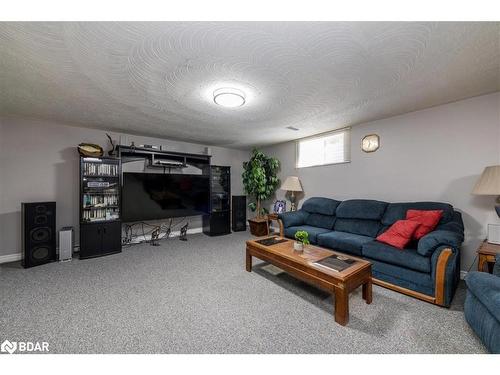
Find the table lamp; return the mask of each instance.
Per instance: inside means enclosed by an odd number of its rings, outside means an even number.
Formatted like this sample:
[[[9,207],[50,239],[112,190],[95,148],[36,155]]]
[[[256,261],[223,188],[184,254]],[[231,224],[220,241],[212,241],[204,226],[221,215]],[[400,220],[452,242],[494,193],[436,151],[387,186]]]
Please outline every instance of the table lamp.
[[[299,192],[303,191],[299,178],[295,176],[288,176],[285,181],[280,188],[281,190],[290,191],[291,193],[290,199],[291,205],[291,211],[295,211],[296,210],[295,199],[295,192]]]
[[[500,164],[495,166],[489,166],[485,168],[480,178],[473,189],[472,194],[477,195],[494,195],[498,196],[496,200],[497,204],[495,208],[497,214],[500,218]],[[500,243],[500,225],[489,224],[488,227],[488,242],[495,243]]]

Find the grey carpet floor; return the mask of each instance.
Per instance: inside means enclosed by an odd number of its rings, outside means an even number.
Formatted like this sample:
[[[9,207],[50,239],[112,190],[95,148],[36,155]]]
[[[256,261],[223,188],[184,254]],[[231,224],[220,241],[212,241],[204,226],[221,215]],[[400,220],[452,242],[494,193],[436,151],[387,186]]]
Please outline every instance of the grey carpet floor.
[[[324,292],[300,282],[261,261],[254,261],[254,272],[245,272],[244,242],[250,235],[242,232],[214,238],[199,234],[189,236],[187,243],[172,238],[155,247],[144,244],[127,248],[120,254],[87,260],[75,260],[65,263],[54,263],[23,270],[18,263],[0,264],[0,341],[48,341],[51,353],[484,353],[485,349],[465,322],[463,314],[464,286],[460,287],[450,309],[439,307],[375,286],[372,305],[365,305],[359,289],[350,296],[350,323],[345,327],[334,323],[332,297]]]

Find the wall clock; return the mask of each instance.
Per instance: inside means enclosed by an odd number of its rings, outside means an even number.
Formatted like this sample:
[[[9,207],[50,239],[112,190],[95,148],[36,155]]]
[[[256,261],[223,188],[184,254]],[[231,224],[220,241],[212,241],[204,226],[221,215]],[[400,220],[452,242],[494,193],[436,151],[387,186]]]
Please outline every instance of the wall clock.
[[[376,134],[369,134],[371,135],[366,135],[362,140],[362,150],[365,152],[374,152],[379,149],[380,143],[380,139],[378,135]]]

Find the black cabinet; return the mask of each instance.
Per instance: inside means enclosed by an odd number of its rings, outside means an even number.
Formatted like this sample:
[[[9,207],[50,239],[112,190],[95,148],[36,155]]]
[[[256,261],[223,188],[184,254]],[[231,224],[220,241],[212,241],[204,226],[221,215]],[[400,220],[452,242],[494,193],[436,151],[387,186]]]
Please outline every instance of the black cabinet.
[[[114,222],[110,223],[102,224],[102,250],[104,254],[119,252],[121,251],[121,222]]]
[[[120,159],[109,157],[81,157],[80,162],[80,255],[81,259],[116,253],[121,251],[121,163]]]
[[[203,217],[203,232],[208,235],[213,236],[227,234],[231,233],[230,216],[230,196],[231,192],[230,185],[230,166],[216,166],[212,165],[210,168],[210,214]]]
[[[230,228],[230,211],[221,211],[217,212],[213,212],[209,215],[205,215],[203,218],[203,232],[208,235],[213,236],[223,235],[231,233]]]
[[[102,250],[101,224],[86,224],[81,226],[80,231],[80,259],[88,258],[100,255]]]
[[[115,221],[116,222],[83,224],[81,227],[80,250],[80,259],[92,258],[93,257],[121,252],[121,222]]]

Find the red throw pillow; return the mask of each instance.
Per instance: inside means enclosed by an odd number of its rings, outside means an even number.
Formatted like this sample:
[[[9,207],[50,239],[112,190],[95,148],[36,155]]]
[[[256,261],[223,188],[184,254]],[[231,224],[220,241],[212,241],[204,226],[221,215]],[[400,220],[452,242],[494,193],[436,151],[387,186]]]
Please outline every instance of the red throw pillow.
[[[376,238],[376,240],[390,245],[400,249],[404,249],[404,248],[411,240],[414,233],[420,225],[418,222],[410,220],[398,220],[387,230]]]
[[[439,222],[443,214],[443,210],[408,210],[406,214],[406,219],[414,221],[419,223],[419,226],[413,235],[414,239],[418,240],[430,232],[433,231]]]

